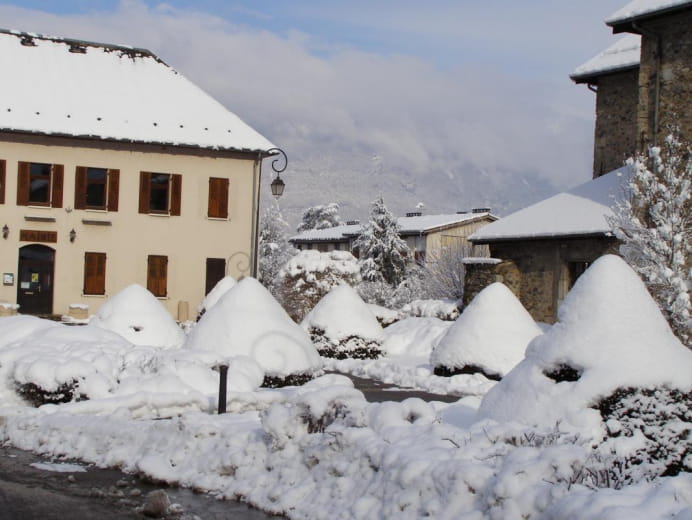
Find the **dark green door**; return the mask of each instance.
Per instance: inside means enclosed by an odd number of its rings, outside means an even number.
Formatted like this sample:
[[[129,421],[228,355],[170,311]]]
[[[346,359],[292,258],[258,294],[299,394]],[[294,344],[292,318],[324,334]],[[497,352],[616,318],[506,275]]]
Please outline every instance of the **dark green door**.
[[[52,314],[55,251],[50,247],[34,244],[20,248],[18,268],[19,278],[17,291],[17,301],[20,313],[37,315]]]

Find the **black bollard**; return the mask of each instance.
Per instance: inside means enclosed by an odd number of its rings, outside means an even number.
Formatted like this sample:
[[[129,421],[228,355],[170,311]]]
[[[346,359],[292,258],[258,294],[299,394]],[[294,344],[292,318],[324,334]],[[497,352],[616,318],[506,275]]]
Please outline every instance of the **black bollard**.
[[[220,376],[219,389],[218,410],[218,414],[222,414],[226,413],[227,386],[227,379],[228,365],[219,365],[218,367]]]

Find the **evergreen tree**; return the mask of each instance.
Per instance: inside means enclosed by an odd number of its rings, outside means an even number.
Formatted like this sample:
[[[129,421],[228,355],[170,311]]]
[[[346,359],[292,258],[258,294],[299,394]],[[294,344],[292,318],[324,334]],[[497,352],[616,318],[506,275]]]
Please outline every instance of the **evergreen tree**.
[[[279,282],[277,276],[281,269],[296,251],[288,241],[286,234],[288,223],[284,220],[277,201],[274,201],[264,212],[261,218],[259,241],[259,277],[264,286],[277,298],[279,294],[278,286]]]
[[[393,287],[397,287],[406,277],[406,264],[410,251],[404,240],[400,238],[397,220],[385,205],[381,195],[373,203],[369,222],[363,226],[361,232],[354,245],[359,249],[361,265],[361,275],[364,280],[370,282],[384,282]]]
[[[344,224],[338,213],[339,205],[333,202],[328,204],[315,206],[311,207],[304,211],[301,222],[296,230],[300,232],[306,231],[314,229],[324,229],[338,226]]]
[[[640,274],[679,339],[689,347],[690,341],[691,316],[689,291],[692,286],[692,270],[688,256],[691,249],[690,232],[692,225],[691,196],[692,170],[692,157],[689,145],[684,145],[674,132],[666,138],[662,147],[651,147],[648,154],[629,159],[627,165],[631,176],[629,187],[631,195],[616,207],[615,216],[610,222],[616,237],[622,241],[620,252],[625,260]]]

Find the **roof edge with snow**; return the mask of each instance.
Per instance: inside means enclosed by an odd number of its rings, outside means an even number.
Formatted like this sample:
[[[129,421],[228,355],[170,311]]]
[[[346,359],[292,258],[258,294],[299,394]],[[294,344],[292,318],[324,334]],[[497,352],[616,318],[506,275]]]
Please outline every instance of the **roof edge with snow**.
[[[605,21],[606,25],[612,27],[613,33],[630,32],[639,33],[639,30],[633,25],[640,21],[670,14],[679,11],[692,8],[692,0],[660,0],[644,3],[640,0],[634,0],[608,17]]]

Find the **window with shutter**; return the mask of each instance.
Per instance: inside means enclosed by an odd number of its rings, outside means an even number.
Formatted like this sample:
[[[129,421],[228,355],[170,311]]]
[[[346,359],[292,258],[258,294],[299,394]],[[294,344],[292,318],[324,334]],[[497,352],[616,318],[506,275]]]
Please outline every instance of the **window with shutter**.
[[[182,176],[178,174],[157,173],[149,172],[140,172],[140,186],[139,213],[157,213],[179,216],[181,212]]]
[[[83,291],[85,295],[105,295],[106,253],[86,252],[84,266],[84,287]]]
[[[224,178],[209,178],[209,185],[208,208],[208,218],[228,218],[229,180]]]
[[[63,206],[63,192],[64,170],[64,165],[54,164],[23,162],[18,162],[18,169],[17,196],[17,205],[27,205],[46,206],[60,208]]]
[[[6,170],[6,160],[0,160],[0,204],[5,204],[5,200]]]
[[[155,297],[167,297],[167,271],[168,257],[160,255],[148,255],[147,278],[147,288]]]
[[[216,285],[220,280],[224,278],[226,269],[226,262],[224,258],[207,258],[206,263],[205,295],[209,293]]]

